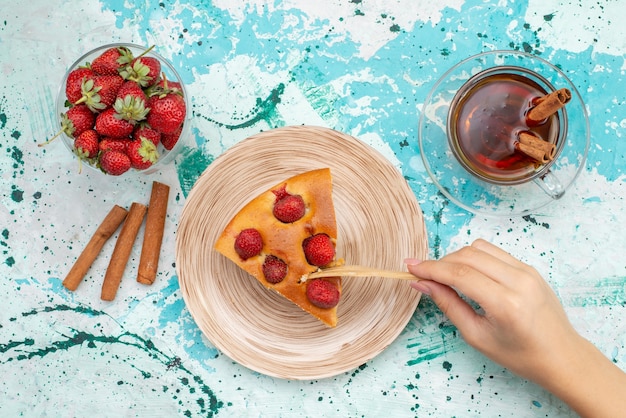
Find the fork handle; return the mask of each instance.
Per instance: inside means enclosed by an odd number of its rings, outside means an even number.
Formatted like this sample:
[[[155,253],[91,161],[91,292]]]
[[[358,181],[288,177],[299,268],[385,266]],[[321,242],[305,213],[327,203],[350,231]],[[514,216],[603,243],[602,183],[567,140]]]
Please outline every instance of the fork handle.
[[[418,280],[418,278],[409,272],[405,272],[388,270],[371,268],[360,266],[351,266],[346,266],[334,267],[326,269],[322,269],[308,274],[305,280],[317,278],[341,276],[344,277],[380,277],[403,280]]]

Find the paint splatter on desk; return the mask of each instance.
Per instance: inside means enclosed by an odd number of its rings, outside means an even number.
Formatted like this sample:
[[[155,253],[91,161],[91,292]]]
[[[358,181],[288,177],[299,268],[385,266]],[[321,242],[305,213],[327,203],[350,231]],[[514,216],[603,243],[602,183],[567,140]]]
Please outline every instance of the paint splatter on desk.
[[[519,379],[466,346],[456,329],[425,297],[405,330],[383,354],[349,373],[316,382],[283,381],[254,373],[227,359],[203,337],[185,307],[178,285],[173,254],[178,217],[195,179],[220,153],[249,135],[276,127],[295,124],[323,125],[351,134],[372,145],[403,171],[425,214],[432,257],[438,257],[479,237],[494,241],[538,268],[556,290],[575,326],[619,366],[626,368],[626,267],[622,258],[626,237],[618,232],[625,223],[626,85],[624,61],[626,30],[619,24],[626,16],[618,2],[496,1],[390,2],[346,1],[190,1],[171,4],[153,1],[86,1],[79,3],[33,0],[28,7],[15,5],[0,29],[0,40],[6,47],[0,53],[0,69],[6,80],[0,88],[0,170],[3,179],[0,236],[0,298],[0,366],[3,415],[96,415],[275,416],[307,415],[380,416],[574,416],[562,403],[531,383]],[[484,219],[469,214],[449,203],[429,180],[417,152],[417,118],[430,87],[450,66],[470,55],[490,49],[516,49],[540,55],[562,68],[581,92],[590,112],[592,145],[586,170],[565,198],[531,216],[509,219]],[[106,181],[97,173],[76,174],[76,163],[60,143],[41,149],[36,145],[55,131],[53,97],[67,65],[89,48],[116,40],[155,45],[178,68],[193,97],[193,134],[177,162],[158,174]],[[93,217],[101,218],[113,204],[127,205],[148,195],[152,179],[173,185],[160,274],[150,289],[125,280],[115,304],[102,303],[97,295],[107,259],[99,257],[77,293],[70,294],[59,284],[95,227]],[[138,254],[134,252],[126,274],[131,278]],[[102,253],[110,253],[113,244],[108,242]]]

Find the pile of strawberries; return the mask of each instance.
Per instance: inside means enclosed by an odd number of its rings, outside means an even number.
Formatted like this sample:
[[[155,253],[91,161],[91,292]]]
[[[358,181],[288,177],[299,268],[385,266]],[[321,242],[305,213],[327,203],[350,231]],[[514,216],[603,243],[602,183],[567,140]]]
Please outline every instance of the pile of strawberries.
[[[131,169],[142,170],[149,168],[160,159],[160,144],[167,151],[172,149],[180,137],[187,110],[180,83],[168,80],[161,70],[161,63],[157,58],[147,55],[152,47],[136,57],[126,46],[109,47],[93,60],[70,71],[67,77],[65,91],[67,111],[61,115],[61,131],[45,144],[63,133],[74,140],[74,151],[80,160],[100,168],[104,172],[111,175],[120,175]]]

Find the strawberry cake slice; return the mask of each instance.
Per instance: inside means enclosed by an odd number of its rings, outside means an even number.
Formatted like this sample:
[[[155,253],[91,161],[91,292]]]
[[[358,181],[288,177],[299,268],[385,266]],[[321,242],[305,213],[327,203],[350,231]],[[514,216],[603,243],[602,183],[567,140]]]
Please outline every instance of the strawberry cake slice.
[[[335,248],[337,236],[337,229],[332,194],[332,178],[329,168],[310,171],[296,175],[278,184],[251,200],[233,218],[216,241],[215,249],[250,274],[264,286],[277,292],[331,328],[337,325],[337,307],[341,294],[341,278],[337,277],[300,281],[301,277],[320,268],[337,264]]]

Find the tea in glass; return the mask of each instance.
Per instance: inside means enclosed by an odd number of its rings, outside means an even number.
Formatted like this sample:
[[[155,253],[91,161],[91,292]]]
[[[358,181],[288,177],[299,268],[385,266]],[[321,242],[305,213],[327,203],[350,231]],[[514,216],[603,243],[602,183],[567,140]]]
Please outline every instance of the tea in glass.
[[[518,150],[520,133],[526,133],[559,147],[559,138],[563,137],[563,122],[564,112],[558,112],[537,123],[528,120],[527,114],[537,99],[545,96],[553,89],[536,74],[522,68],[510,67],[501,67],[484,71],[469,79],[457,93],[451,104],[448,117],[448,137],[453,154],[465,169],[481,179],[498,184],[517,184],[533,179],[542,168],[541,163]]]

